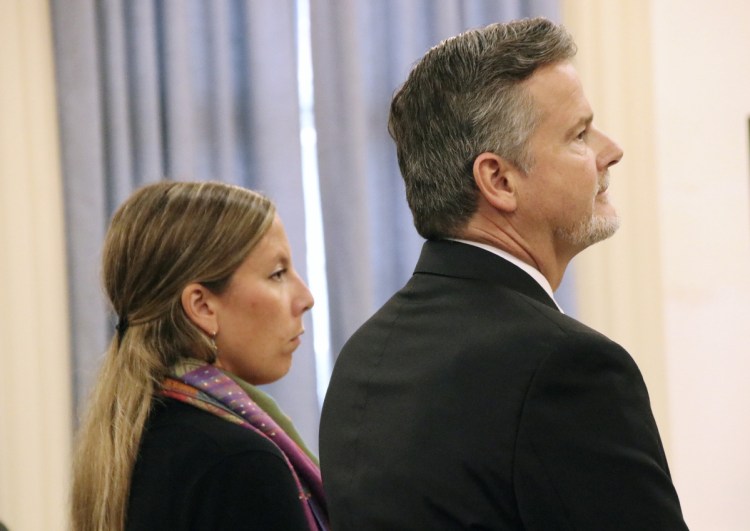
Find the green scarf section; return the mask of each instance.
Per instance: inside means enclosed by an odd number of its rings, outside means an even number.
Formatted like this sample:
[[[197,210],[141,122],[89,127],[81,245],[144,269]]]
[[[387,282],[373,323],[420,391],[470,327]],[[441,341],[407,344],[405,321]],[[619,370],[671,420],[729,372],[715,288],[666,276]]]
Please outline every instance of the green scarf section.
[[[269,415],[299,447],[315,464],[319,466],[318,458],[309,450],[294,426],[291,420],[279,407],[273,398],[253,385],[243,380],[230,372],[219,369],[241,387],[253,401]],[[183,358],[171,367],[170,373],[177,377],[181,377],[185,374],[201,366],[205,365],[205,362],[191,358]]]

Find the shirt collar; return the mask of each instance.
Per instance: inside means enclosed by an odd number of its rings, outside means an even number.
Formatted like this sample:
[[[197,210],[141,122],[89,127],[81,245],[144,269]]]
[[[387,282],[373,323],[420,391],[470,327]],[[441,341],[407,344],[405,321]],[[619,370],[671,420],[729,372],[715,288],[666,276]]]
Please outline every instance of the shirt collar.
[[[490,252],[510,262],[525,272],[530,276],[544,289],[560,311],[564,312],[555,299],[553,290],[549,282],[543,274],[535,268],[509,253],[493,246],[478,242],[455,238],[447,238],[447,239],[481,248]]]

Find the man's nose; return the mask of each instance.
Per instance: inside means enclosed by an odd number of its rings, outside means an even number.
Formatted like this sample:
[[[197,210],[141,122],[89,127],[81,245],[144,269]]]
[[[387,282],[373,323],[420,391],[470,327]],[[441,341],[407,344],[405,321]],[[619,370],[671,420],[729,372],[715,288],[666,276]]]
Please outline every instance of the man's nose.
[[[599,132],[601,136],[601,140],[602,146],[597,156],[597,167],[602,171],[618,163],[623,157],[624,153],[621,147],[613,140],[609,136],[602,132]]]

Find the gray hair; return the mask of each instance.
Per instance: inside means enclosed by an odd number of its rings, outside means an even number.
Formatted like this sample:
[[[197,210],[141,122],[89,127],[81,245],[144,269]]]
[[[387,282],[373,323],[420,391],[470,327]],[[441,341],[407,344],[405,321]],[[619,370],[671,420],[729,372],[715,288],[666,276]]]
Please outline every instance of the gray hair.
[[[407,198],[417,231],[427,239],[455,236],[476,210],[478,190],[473,177],[473,162],[480,153],[491,152],[503,157],[526,172],[533,162],[527,150],[527,141],[539,119],[530,95],[521,83],[542,66],[570,59],[576,54],[576,48],[571,36],[563,27],[543,18],[534,18],[496,24],[468,31],[446,40],[429,50],[413,69],[392,100],[388,128],[396,145],[399,165],[405,182]]]

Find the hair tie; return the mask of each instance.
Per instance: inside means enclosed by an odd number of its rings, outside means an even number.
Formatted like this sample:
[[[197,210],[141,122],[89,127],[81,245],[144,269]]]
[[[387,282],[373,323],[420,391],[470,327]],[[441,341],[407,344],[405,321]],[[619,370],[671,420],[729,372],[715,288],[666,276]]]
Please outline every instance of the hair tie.
[[[123,316],[119,317],[118,321],[115,327],[118,335],[118,341],[121,342],[124,335],[127,330],[129,323],[127,317]]]

